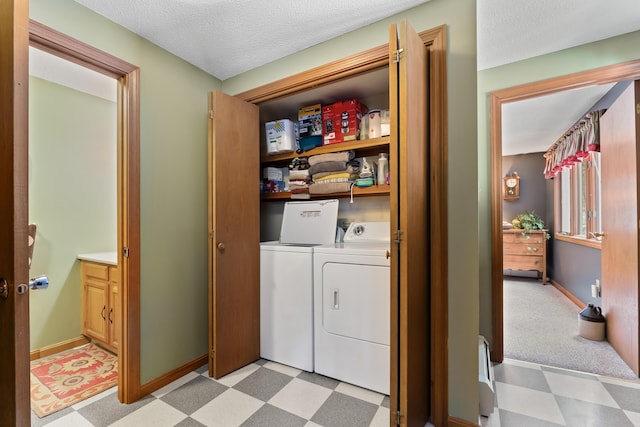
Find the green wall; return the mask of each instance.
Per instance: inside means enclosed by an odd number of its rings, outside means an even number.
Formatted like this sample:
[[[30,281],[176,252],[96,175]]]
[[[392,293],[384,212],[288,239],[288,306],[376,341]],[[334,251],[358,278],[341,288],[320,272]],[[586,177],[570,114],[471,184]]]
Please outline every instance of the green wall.
[[[477,372],[478,298],[478,201],[475,184],[477,180],[476,23],[475,0],[436,0],[227,80],[223,84],[135,35],[69,0],[30,0],[32,18],[141,67],[141,263],[142,381],[146,382],[206,352],[206,252],[206,93],[217,88],[234,94],[388,42],[388,25],[407,18],[417,31],[447,24],[448,159],[449,283],[449,402],[451,415],[476,423],[478,413]]]
[[[140,88],[141,145],[140,149],[141,223],[141,381],[145,383],[207,352],[207,92],[221,88],[221,81],[70,0],[30,0],[31,18],[140,67]]]
[[[49,289],[30,291],[30,346],[33,350],[81,336],[81,305],[80,264],[76,257],[79,253],[112,251],[116,249],[117,232],[116,183],[116,103],[37,78],[31,76],[29,83],[29,221],[38,225],[30,276],[48,275]]]
[[[490,216],[491,212],[490,199],[490,158],[489,97],[492,91],[546,79],[624,62],[639,59],[640,31],[557,52],[478,72],[478,168],[480,240],[480,332],[489,339],[492,337],[491,310],[491,235]]]
[[[405,17],[418,32],[444,24],[447,25],[448,148],[449,250],[449,402],[450,414],[474,422],[478,422],[478,369],[477,365],[478,307],[478,198],[477,194],[476,97],[476,17],[475,0],[433,0],[423,5],[266,65],[224,81],[223,90],[228,93],[235,94],[373,47],[388,43],[389,24],[398,23]]]

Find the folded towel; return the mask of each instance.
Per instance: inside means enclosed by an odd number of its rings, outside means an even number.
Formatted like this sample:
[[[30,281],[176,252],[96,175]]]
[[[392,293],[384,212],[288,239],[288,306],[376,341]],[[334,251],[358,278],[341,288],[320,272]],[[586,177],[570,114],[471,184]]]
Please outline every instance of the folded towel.
[[[342,162],[347,162],[353,159],[355,154],[353,150],[339,152],[323,154],[308,157],[310,158],[308,160],[310,166],[313,166],[319,163],[326,162],[335,162],[333,161]]]
[[[346,168],[344,170],[340,171],[336,171],[318,172],[313,175],[313,179],[315,180],[331,175],[338,173],[347,173],[353,176],[354,174],[357,175],[359,171],[359,167],[354,167],[353,165],[349,164],[348,164]]]
[[[336,193],[349,192],[351,187],[352,183],[348,182],[342,183],[314,183],[309,186],[309,194],[329,194]]]
[[[294,184],[289,184],[289,187],[288,187],[290,191],[293,191],[301,189],[308,189],[309,185],[309,184],[298,185]]]
[[[320,172],[341,172],[346,170],[347,166],[346,161],[329,161],[325,162],[317,163],[309,168],[309,174],[313,176]]]
[[[336,178],[324,179],[317,181],[312,182],[314,183],[320,184],[331,183],[344,183],[353,181],[346,177],[342,178]]]
[[[316,182],[321,182],[336,179],[344,178],[348,180],[350,178],[351,174],[346,172],[342,172],[338,173],[334,173],[322,176],[321,177],[313,176],[313,181]]]
[[[289,180],[305,179],[309,177],[309,173],[307,168],[306,170],[291,170],[289,174]]]
[[[290,198],[292,199],[301,200],[307,200],[311,198],[309,193],[300,193],[296,194],[292,193]]]
[[[291,189],[291,193],[293,194],[308,193],[309,193],[309,191],[308,187],[303,187],[305,188],[299,188]]]

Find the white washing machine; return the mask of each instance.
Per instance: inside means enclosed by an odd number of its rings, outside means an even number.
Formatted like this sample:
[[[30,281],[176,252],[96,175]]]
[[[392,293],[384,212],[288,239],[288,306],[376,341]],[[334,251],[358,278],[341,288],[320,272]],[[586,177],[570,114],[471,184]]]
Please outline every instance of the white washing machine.
[[[285,203],[279,241],[260,243],[260,354],[262,358],[312,372],[314,367],[313,338],[313,246],[334,242],[337,223],[338,199],[315,201]]]
[[[351,224],[344,237],[344,243],[315,247],[313,252],[314,276],[314,368],[317,373],[385,394],[389,394],[390,386],[390,297],[389,222],[364,222]]]

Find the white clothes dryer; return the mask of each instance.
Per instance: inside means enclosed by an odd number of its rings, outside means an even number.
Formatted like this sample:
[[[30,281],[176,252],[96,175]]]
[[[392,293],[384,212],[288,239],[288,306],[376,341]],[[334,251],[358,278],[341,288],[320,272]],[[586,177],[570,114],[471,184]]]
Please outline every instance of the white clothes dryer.
[[[389,222],[351,223],[342,244],[324,245],[314,248],[313,262],[314,266],[314,368],[317,373],[385,394],[390,393],[390,297]]]
[[[314,367],[313,352],[313,246],[334,241],[337,223],[338,199],[314,201],[285,203],[279,241],[260,243],[260,354],[262,358],[312,372]]]

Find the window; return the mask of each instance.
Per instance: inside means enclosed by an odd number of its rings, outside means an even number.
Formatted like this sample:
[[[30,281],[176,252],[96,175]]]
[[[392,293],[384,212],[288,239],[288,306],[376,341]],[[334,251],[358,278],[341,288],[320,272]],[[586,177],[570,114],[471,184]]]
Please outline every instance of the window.
[[[556,234],[573,237],[593,242],[599,241],[599,235],[601,231],[600,172],[600,152],[593,151],[580,162],[575,163],[571,168],[563,168],[556,176],[555,188],[557,193],[555,206],[557,227]]]

